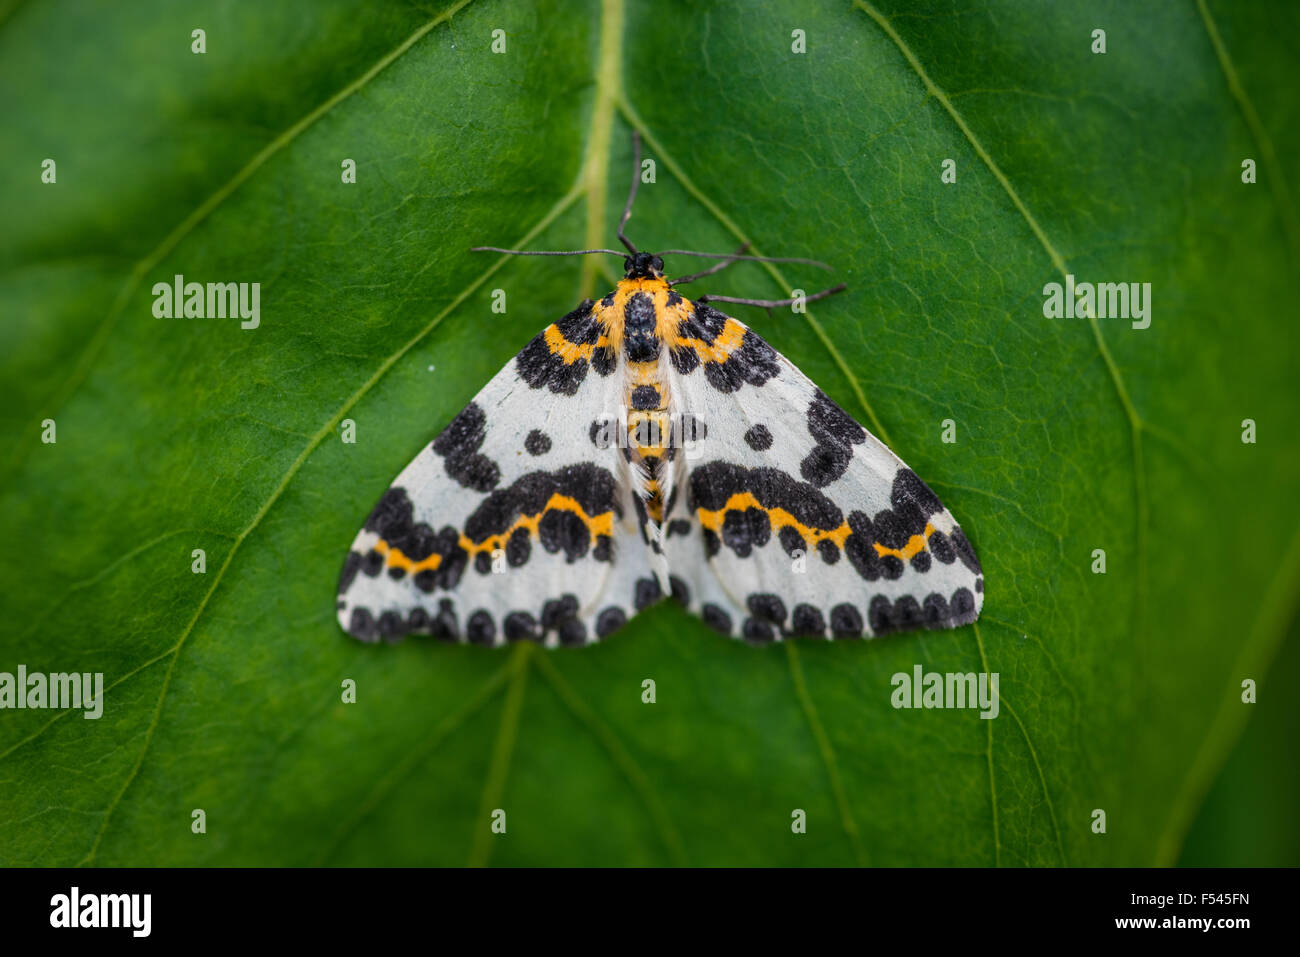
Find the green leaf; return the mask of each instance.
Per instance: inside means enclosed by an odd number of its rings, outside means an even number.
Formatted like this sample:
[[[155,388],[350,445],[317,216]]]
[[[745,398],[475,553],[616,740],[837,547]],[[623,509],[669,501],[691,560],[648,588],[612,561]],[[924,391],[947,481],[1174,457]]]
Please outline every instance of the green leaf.
[[[5,711],[0,719],[0,864],[1145,864],[1174,862],[1194,812],[1248,715],[1241,680],[1276,694],[1266,674],[1300,596],[1294,273],[1300,254],[1294,199],[1300,99],[1289,73],[1300,22],[1292,5],[975,3],[639,4],[290,2],[268,5],[153,0],[86,12],[75,2],[10,5],[0,28],[0,209],[0,324],[5,446],[0,464],[0,671],[103,672],[105,712]],[[642,187],[631,228],[642,248],[734,249],[831,261],[849,290],[801,314],[744,317],[931,482],[975,542],[988,578],[979,625],[863,643],[794,643],[760,649],[720,639],[673,607],[657,607],[604,644],[577,652],[494,651],[417,641],[372,648],[345,638],[333,619],[337,574],[355,530],[395,474],[537,330],[613,279],[597,258],[528,260],[469,253],[476,243],[554,248],[611,244],[628,179],[631,128],[641,129],[657,180]],[[261,283],[261,321],[153,318],[151,287],[174,277]],[[1043,317],[1043,287],[1069,274],[1090,282],[1151,282],[1152,323]],[[891,675],[925,671],[999,673],[1002,709],[992,721],[971,710],[894,710]],[[774,297],[824,281],[821,273],[742,264],[707,281],[716,294]],[[487,830],[495,808],[508,811],[506,835]],[[1258,183],[1241,182],[1242,159],[1257,160]],[[508,291],[508,313],[490,311],[494,288]],[[791,833],[792,810],[807,811],[807,834]],[[57,182],[40,182],[43,159],[57,160]],[[643,679],[656,680],[657,704],[641,703]],[[1091,53],[1093,29],[1107,30],[1107,52]],[[190,52],[193,29],[205,29],[207,53]],[[1242,420],[1257,422],[1258,443],[1242,443]],[[56,420],[57,443],[41,442],[42,420]],[[957,443],[939,441],[943,419],[956,422]]]

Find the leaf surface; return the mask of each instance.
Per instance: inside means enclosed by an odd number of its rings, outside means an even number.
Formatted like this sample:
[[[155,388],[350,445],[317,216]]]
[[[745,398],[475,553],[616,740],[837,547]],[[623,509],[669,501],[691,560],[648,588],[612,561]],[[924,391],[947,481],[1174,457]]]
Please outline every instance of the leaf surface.
[[[1295,322],[1297,95],[1286,68],[1299,31],[1295,9],[1214,4],[823,3],[776,5],[417,3],[172,4],[154,0],[74,16],[78,3],[19,4],[0,25],[0,209],[0,342],[6,446],[0,466],[0,670],[104,672],[105,715],[9,710],[0,717],[0,862],[7,864],[1145,864],[1173,862],[1198,804],[1246,717],[1239,682],[1263,678],[1296,607],[1300,579]],[[481,649],[420,642],[369,648],[343,637],[333,619],[336,579],[351,537],[392,477],[535,332],[613,280],[597,259],[506,259],[467,252],[471,245],[610,246],[626,189],[631,128],[641,129],[657,178],[642,188],[630,231],[642,248],[734,249],[831,261],[850,289],[802,314],[744,317],[930,482],[974,541],[988,578],[978,626],[857,643],[794,643],[760,650],[718,638],[675,608],[661,605],[605,643],[576,653]],[[151,286],[174,277],[261,283],[261,323],[153,318]],[[1043,317],[1043,286],[1066,278],[1152,284],[1152,323]],[[891,677],[925,671],[999,673],[1001,712],[893,709]],[[820,272],[741,264],[707,281],[716,294],[776,297],[823,282]],[[487,832],[493,809],[508,811],[507,835]],[[1259,161],[1259,183],[1241,183],[1243,158]],[[57,159],[57,183],[39,182],[43,158]],[[57,421],[57,444],[39,441],[44,418]],[[194,28],[206,29],[207,53],[189,52]],[[791,834],[793,810],[807,811],[807,834]],[[1107,29],[1107,53],[1090,52],[1095,28]],[[491,312],[491,290],[506,290],[507,313]],[[193,809],[206,811],[207,833],[190,832]],[[641,703],[643,679],[656,681],[657,703]]]

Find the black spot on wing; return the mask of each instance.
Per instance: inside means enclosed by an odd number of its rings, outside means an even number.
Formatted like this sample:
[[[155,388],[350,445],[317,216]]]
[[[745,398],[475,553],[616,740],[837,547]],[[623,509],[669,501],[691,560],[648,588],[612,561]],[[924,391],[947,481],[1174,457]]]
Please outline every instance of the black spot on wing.
[[[771,447],[773,440],[771,433],[764,425],[760,424],[751,427],[744,435],[744,439],[748,446],[755,451],[765,451]]]
[[[740,557],[747,557],[753,548],[765,545],[770,538],[771,526],[767,513],[757,508],[748,508],[743,511],[729,510],[724,517],[721,535],[722,542]]]
[[[610,375],[617,369],[617,355],[614,349],[608,345],[594,349],[591,365],[602,378]]]
[[[594,345],[599,339],[601,332],[601,325],[594,315],[592,308],[594,304],[592,300],[585,300],[579,306],[555,323],[557,329],[567,341],[576,345]]]
[[[405,635],[403,618],[396,611],[388,610],[380,615],[377,622],[377,630],[382,639],[391,642]]]
[[[950,601],[950,617],[949,626],[954,627],[972,622],[976,619],[976,605],[974,596],[969,589],[962,587],[953,592]]]
[[[863,630],[863,618],[857,607],[848,603],[841,603],[831,609],[831,619],[830,623],[833,636],[838,639],[860,638]]]
[[[550,437],[540,430],[534,428],[528,434],[525,440],[525,448],[528,453],[533,456],[540,456],[545,454],[551,450],[552,444]]]
[[[924,628],[933,629],[945,627],[951,616],[947,599],[939,593],[931,593],[926,598],[923,605]]]
[[[507,641],[514,642],[522,640],[540,641],[544,635],[533,615],[525,611],[514,611],[507,614],[503,622],[503,632]]]
[[[754,617],[767,621],[779,626],[783,624],[787,615],[786,606],[779,596],[771,593],[758,593],[747,596],[747,607]]]
[[[680,375],[688,375],[696,370],[700,364],[700,358],[695,349],[689,346],[673,346],[669,352],[669,358],[676,372]]]
[[[688,607],[690,603],[690,590],[684,580],[679,577],[674,575],[670,575],[669,579],[672,597],[683,607]]]
[[[386,491],[368,517],[363,527],[365,531],[377,533],[386,540],[396,530],[407,530],[412,524],[412,505],[404,487],[392,486]]]
[[[774,640],[777,634],[776,630],[770,622],[754,617],[750,617],[745,620],[742,630],[742,635],[746,641],[756,644],[765,644]]]
[[[852,450],[846,447],[835,445],[816,445],[800,463],[800,475],[816,487],[824,487],[842,476],[847,470],[852,458]]]
[[[528,343],[515,359],[516,371],[529,386],[535,389],[546,387],[556,394],[574,395],[587,375],[588,361],[583,357],[567,363],[561,355],[552,351],[544,330]],[[554,324],[560,335],[575,347],[594,344],[599,340],[601,325],[592,312],[593,301],[588,300]]]
[[[906,503],[913,503],[927,516],[943,511],[943,506],[937,495],[910,469],[902,467],[895,477],[891,491],[891,503],[897,508]]]
[[[723,634],[730,635],[733,627],[732,620],[729,614],[717,605],[710,603],[702,605],[701,616],[706,625]]]
[[[496,463],[478,452],[486,435],[486,416],[476,403],[470,402],[432,443],[432,451],[443,457],[445,472],[461,485],[479,492],[488,492],[496,486],[500,478],[500,470]]]
[[[901,631],[914,630],[922,626],[923,620],[921,606],[912,595],[903,595],[894,601],[892,617],[897,629]]]
[[[363,641],[375,641],[378,637],[378,624],[369,609],[362,607],[356,607],[352,611],[347,630],[349,634]]]
[[[616,606],[609,606],[600,612],[596,622],[596,630],[599,637],[604,638],[625,624],[627,617],[623,609]]]
[[[584,645],[587,640],[587,628],[584,622],[577,618],[572,618],[562,623],[558,630],[558,635],[561,645],[570,647]]]
[[[472,614],[466,623],[466,637],[470,643],[478,645],[491,645],[495,642],[496,630],[496,624],[490,613],[481,609]]]
[[[949,536],[952,545],[963,564],[973,573],[977,575],[982,574],[981,566],[975,553],[973,547],[959,528],[955,528]]]
[[[538,530],[540,542],[547,551],[553,553],[563,550],[567,562],[571,563],[585,555],[590,546],[591,532],[585,522],[575,513],[565,510],[549,510],[544,515],[539,524]]]
[[[871,601],[868,612],[868,619],[874,636],[880,636],[891,633],[896,630],[892,616],[892,603],[887,596],[877,594]]]
[[[505,553],[507,564],[511,567],[520,567],[526,564],[531,554],[531,535],[527,529],[522,527],[515,530],[506,542]]]
[[[820,610],[814,606],[806,603],[802,603],[795,606],[792,613],[791,624],[791,634],[797,636],[822,636],[825,631],[825,621]]]
[[[662,596],[661,588],[657,579],[652,577],[638,579],[635,585],[635,598],[634,605],[637,610],[641,611],[659,601]]]
[[[755,386],[761,386],[779,374],[779,366],[776,351],[752,330],[746,330],[740,349],[732,353],[723,366],[734,366],[740,381]]]
[[[429,620],[428,631],[431,636],[446,640],[453,640],[459,637],[459,628],[453,601],[445,598],[440,601],[438,614]]]
[[[931,534],[928,543],[928,548],[936,560],[943,564],[950,564],[956,560],[956,554],[948,538],[943,532],[937,530]]]
[[[562,622],[575,616],[580,607],[576,596],[568,592],[559,599],[548,600],[544,603],[541,616],[541,624],[547,629],[555,629]]]
[[[852,457],[852,446],[864,442],[867,432],[858,423],[819,389],[810,403],[806,414],[808,429],[815,442],[814,448],[803,461],[800,468],[802,477],[817,487],[824,487],[842,476],[847,469]]]
[[[697,339],[707,345],[713,345],[724,329],[728,318],[725,314],[705,303],[697,303],[692,312],[679,326],[678,336],[682,338]]]
[[[354,550],[348,552],[340,578],[338,594],[342,595],[346,593],[361,566],[363,556],[358,552]]]

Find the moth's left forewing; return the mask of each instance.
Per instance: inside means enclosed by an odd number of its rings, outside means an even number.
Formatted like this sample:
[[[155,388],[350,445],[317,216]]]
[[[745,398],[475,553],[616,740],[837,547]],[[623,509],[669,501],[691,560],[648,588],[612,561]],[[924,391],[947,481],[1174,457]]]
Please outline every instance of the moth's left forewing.
[[[658,588],[639,535],[620,449],[603,442],[596,429],[604,416],[616,415],[623,384],[616,355],[602,347],[589,302],[539,334],[487,384],[466,408],[400,472],[358,533],[347,558],[339,586],[338,614],[341,627],[361,640],[396,639],[411,632],[493,646],[521,638],[555,644],[581,644],[607,636],[635,613]]]
[[[680,491],[666,517],[665,549],[678,598],[718,630],[759,642],[792,636],[868,637],[917,628],[950,628],[975,620],[983,601],[983,575],[973,549],[952,516],[926,484],[879,441],[813,384],[800,370],[742,323],[707,306],[698,306],[678,341],[672,388],[683,413],[703,416],[706,436],[681,457]]]

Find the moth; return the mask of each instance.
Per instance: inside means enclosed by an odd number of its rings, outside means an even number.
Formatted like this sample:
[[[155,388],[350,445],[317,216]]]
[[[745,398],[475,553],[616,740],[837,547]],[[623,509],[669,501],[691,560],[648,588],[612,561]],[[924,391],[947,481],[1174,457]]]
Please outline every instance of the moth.
[[[721,634],[760,644],[795,637],[857,640],[915,628],[952,628],[977,619],[985,586],[976,552],[949,511],[915,473],[752,329],[711,305],[715,301],[775,307],[792,302],[682,296],[675,288],[751,256],[671,250],[659,255],[641,251],[624,235],[638,184],[636,173],[617,235],[627,250],[580,250],[571,254],[476,248],[520,255],[612,254],[624,257],[624,276],[604,298],[585,301],[532,339],[395,479],[358,533],[345,560],[338,591],[337,613],[342,629],[365,642],[420,634],[490,646],[521,640],[575,647],[607,637],[639,612],[670,596]],[[702,273],[669,280],[662,256],[709,255],[723,261]],[[810,301],[839,291],[842,285],[806,298]]]

